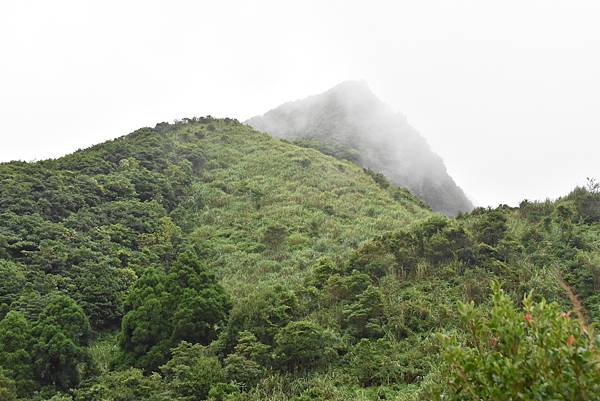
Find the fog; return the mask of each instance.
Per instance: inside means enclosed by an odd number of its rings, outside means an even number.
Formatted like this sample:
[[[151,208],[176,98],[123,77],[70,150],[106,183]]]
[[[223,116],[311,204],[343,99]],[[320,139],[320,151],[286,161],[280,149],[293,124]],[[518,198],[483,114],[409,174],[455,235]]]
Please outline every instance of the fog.
[[[449,175],[440,157],[432,152],[424,138],[412,127],[408,124],[404,116],[394,112],[374,95],[366,82],[346,81],[323,93],[285,104],[261,116],[254,117],[246,122],[255,128],[289,140],[315,140],[327,146],[317,145],[323,152],[353,161],[364,167],[383,174],[392,182],[401,187],[407,188],[436,211],[452,216],[471,210],[473,206]]]
[[[342,81],[363,79],[393,111],[401,113],[444,161],[450,175],[479,205],[516,204],[523,198],[536,199],[561,196],[590,176],[600,176],[600,120],[596,117],[600,87],[600,3],[593,1],[484,1],[311,1],[203,2],[181,1],[53,1],[4,0],[0,4],[0,161],[54,157],[160,122],[188,116],[210,115],[245,120],[285,102],[324,91]]]

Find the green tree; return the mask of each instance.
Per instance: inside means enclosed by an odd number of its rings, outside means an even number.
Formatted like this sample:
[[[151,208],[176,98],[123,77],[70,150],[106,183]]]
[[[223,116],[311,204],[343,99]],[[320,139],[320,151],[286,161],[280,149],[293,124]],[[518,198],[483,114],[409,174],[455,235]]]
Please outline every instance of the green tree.
[[[586,223],[592,223],[600,221],[600,193],[597,187],[597,182],[593,182],[588,184],[587,188],[578,187],[566,198],[573,200],[578,216]]]
[[[16,311],[10,311],[0,323],[0,367],[5,369],[7,375],[14,379],[17,390],[20,395],[24,395],[30,392],[34,388],[33,375],[33,360],[30,352],[33,341],[31,333],[31,329],[29,321],[20,313]]]
[[[275,338],[276,344],[275,352],[277,361],[287,370],[303,370],[318,367],[330,362],[337,358],[338,355],[337,350],[338,340],[332,331],[326,330],[316,323],[308,320],[301,320],[303,321],[292,322],[278,332]]]
[[[0,281],[0,305],[3,304],[10,305],[16,298],[24,287],[26,282],[25,269],[21,266],[12,262],[0,259],[0,277],[3,277]]]
[[[270,357],[271,347],[258,341],[258,340],[254,334],[248,331],[239,332],[239,337],[238,342],[235,348],[235,354],[242,356],[263,366],[267,366],[270,362]]]
[[[403,359],[404,355],[398,344],[385,339],[379,339],[375,340],[367,339],[363,339],[350,348],[348,352],[344,357],[344,361],[347,369],[358,381],[361,385],[366,387],[371,386],[388,385],[404,381],[407,381],[411,369],[417,370]]]
[[[350,263],[351,268],[367,274],[374,278],[380,278],[391,271],[392,271],[396,261],[394,256],[383,241],[377,240],[366,242],[356,253]]]
[[[484,212],[474,226],[476,233],[477,239],[481,242],[492,247],[497,245],[500,240],[504,238],[507,230],[507,219],[504,213],[500,210],[489,210]]]
[[[222,368],[218,359],[214,356],[209,355],[205,347],[198,344],[191,344],[184,341],[172,350],[172,359],[160,368],[170,390],[175,394],[181,397],[182,400],[191,401],[198,401],[205,400],[212,386],[223,381],[224,377]]]
[[[149,401],[183,401],[166,387],[165,383],[157,373],[145,377],[143,370],[131,368],[126,370],[106,373],[96,378],[92,381],[83,383],[81,387],[73,392],[75,401],[138,401],[142,400]]]
[[[245,331],[240,333],[238,343],[235,348],[235,352],[226,357],[224,361],[224,373],[227,381],[236,383],[244,389],[248,389],[254,386],[266,372],[265,366],[269,365],[271,361],[270,354],[271,347],[261,343],[257,339],[251,332]]]
[[[115,268],[105,263],[100,262],[94,265],[90,264],[86,264],[80,267],[72,269],[74,277],[73,282],[77,285],[78,291],[74,296],[77,301],[85,311],[95,329],[99,330],[117,327],[120,322],[123,311],[123,299],[127,288],[131,285],[134,278],[134,274],[130,269]]]
[[[343,315],[343,321],[344,325],[348,330],[351,335],[357,338],[375,338],[380,337],[383,333],[383,322],[384,316],[381,292],[370,284],[362,293],[357,296],[355,301],[350,303],[344,307],[342,311]]]
[[[88,318],[81,307],[72,299],[65,295],[55,295],[50,300],[46,307],[42,311],[38,318],[38,324],[47,325],[54,325],[60,328],[65,335],[74,342],[81,345],[87,345],[91,336],[91,329]]]
[[[63,295],[57,295],[52,298],[50,302],[41,313],[38,320],[32,329],[35,340],[33,347],[33,355],[36,373],[40,383],[54,385],[61,389],[69,389],[77,385],[81,378],[81,369],[82,365],[89,363],[88,353],[84,347],[89,340],[91,332],[89,322],[81,307],[68,297]]]
[[[17,401],[17,393],[16,386],[14,380],[10,379],[4,372],[0,370],[0,401]]]
[[[278,330],[287,324],[298,315],[299,303],[297,296],[294,292],[280,285],[274,286],[260,287],[250,294],[237,302],[232,310],[223,340],[226,353],[232,353],[241,332],[248,331],[252,332],[261,343],[271,346],[274,344],[274,339]]]
[[[155,370],[168,360],[170,350],[182,341],[188,341],[194,343],[207,344],[216,339],[219,329],[223,326],[230,308],[230,300],[222,287],[218,284],[214,275],[203,266],[191,250],[180,255],[169,274],[155,271],[147,273],[137,282],[127,298],[126,306],[128,310],[122,322],[119,342],[127,362],[148,370]]]

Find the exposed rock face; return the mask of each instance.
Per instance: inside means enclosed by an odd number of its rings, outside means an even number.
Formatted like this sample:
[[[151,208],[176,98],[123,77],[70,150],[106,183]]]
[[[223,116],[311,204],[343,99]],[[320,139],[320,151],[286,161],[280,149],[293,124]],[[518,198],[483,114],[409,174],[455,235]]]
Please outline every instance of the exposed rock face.
[[[402,115],[395,113],[385,104],[376,98],[365,83],[351,81],[340,84],[321,94],[285,104],[260,116],[251,118],[246,123],[257,129],[268,132],[277,137],[293,140],[316,140],[330,146],[348,148],[356,154],[356,161],[364,167],[383,173],[395,184],[405,187],[428,204],[432,209],[452,216],[472,209],[473,205],[448,174],[442,159],[432,151],[426,141],[415,129],[410,126]]]

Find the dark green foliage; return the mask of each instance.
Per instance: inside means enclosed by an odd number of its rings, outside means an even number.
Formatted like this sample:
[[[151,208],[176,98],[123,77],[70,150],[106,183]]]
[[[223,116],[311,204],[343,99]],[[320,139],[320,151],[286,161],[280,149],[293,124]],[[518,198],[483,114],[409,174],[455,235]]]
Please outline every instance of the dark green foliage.
[[[36,327],[35,335],[37,341],[33,349],[35,369],[40,383],[48,385],[52,385],[65,390],[73,387],[77,385],[81,379],[78,367],[81,363],[85,363],[87,360],[85,349],[78,345],[56,326],[49,325]]]
[[[438,265],[456,259],[468,264],[472,264],[476,262],[476,257],[472,242],[464,227],[449,220],[438,217],[427,219],[417,230],[418,235],[421,239],[421,247],[423,256],[433,264]]]
[[[409,275],[415,273],[419,264],[441,265],[454,261],[459,261],[465,264],[472,265],[478,262],[478,250],[475,246],[471,237],[460,223],[441,216],[433,216],[413,226],[408,229],[384,236],[379,239],[366,243],[358,250],[351,260],[350,265],[377,278],[387,274],[394,274]]]
[[[360,338],[376,338],[382,335],[385,316],[383,308],[382,295],[378,289],[371,285],[357,296],[355,301],[348,304],[342,309],[344,326],[346,327],[353,337]]]
[[[55,386],[62,389],[69,389],[77,385],[81,379],[81,365],[89,364],[89,357],[87,351],[84,347],[89,339],[91,330],[88,319],[81,308],[71,299],[66,296],[59,295],[52,298],[49,304],[44,308],[32,330],[35,341],[33,348],[33,357],[36,374],[40,383]]]
[[[238,342],[233,353],[226,357],[224,361],[224,371],[225,377],[228,382],[235,382],[243,389],[248,389],[256,385],[266,372],[265,366],[269,366],[271,363],[270,347],[259,342],[251,332],[245,331],[239,334]]]
[[[47,305],[42,311],[38,318],[37,324],[41,326],[47,326],[52,325],[57,327],[70,339],[79,344],[85,345],[90,341],[91,330],[88,318],[87,317],[80,306],[67,296],[63,295],[56,295],[50,299]]]
[[[371,278],[367,274],[354,270],[349,274],[341,274],[337,273],[329,277],[325,283],[324,289],[322,296],[326,304],[330,304],[338,302],[351,300],[356,298],[360,294],[367,289],[372,282]]]
[[[171,390],[166,387],[164,382],[158,374],[153,374],[149,376],[145,376],[141,370],[132,368],[127,370],[107,373],[100,376],[94,380],[89,382],[83,383],[80,389],[76,390],[74,396],[74,401],[138,401],[142,400],[155,401],[182,401]]]
[[[91,321],[94,322],[95,328],[110,328],[117,327],[123,314],[123,299],[126,291],[135,280],[135,273],[131,270],[114,268],[106,264],[101,263],[94,267],[88,266],[81,268],[74,269],[75,277],[73,281],[78,290],[74,297],[82,307]]]
[[[29,284],[21,293],[19,297],[11,305],[11,309],[18,311],[23,314],[26,318],[32,322],[34,322],[47,304],[48,300],[52,295],[42,295]]]
[[[12,262],[0,259],[0,276],[2,279],[0,282],[0,304],[4,304],[9,305],[13,302],[24,287],[26,282],[25,268]]]
[[[354,268],[375,278],[379,278],[393,271],[396,262],[394,256],[385,245],[382,241],[371,241],[362,246],[360,250],[354,255],[356,255],[355,259],[351,261],[351,267]]]
[[[271,357],[270,352],[271,348],[267,345],[260,342],[253,333],[246,331],[239,332],[238,342],[233,353],[235,354],[264,366],[268,365]]]
[[[219,328],[224,325],[230,306],[230,301],[223,289],[217,282],[213,274],[207,271],[192,251],[187,251],[180,256],[168,273],[156,271],[149,272],[137,281],[128,296],[126,304],[127,312],[123,319],[120,338],[120,344],[125,354],[126,361],[147,370],[154,370],[167,361],[170,349],[182,341],[207,344],[216,338]]]
[[[224,361],[225,368],[224,373],[225,379],[229,382],[237,383],[238,386],[245,390],[251,388],[257,384],[259,380],[265,375],[265,369],[256,362],[238,354],[230,354]]]
[[[520,216],[525,218],[528,222],[533,223],[537,223],[541,222],[544,218],[550,215],[554,209],[554,205],[550,201],[542,202],[533,202],[525,200],[520,203],[518,211]]]
[[[209,355],[204,347],[198,344],[194,345],[186,342],[183,342],[172,350],[172,356],[171,360],[160,368],[168,387],[172,392],[183,400],[192,401],[200,401],[206,399],[211,388],[215,384],[223,382],[224,375],[219,360],[214,356]]]
[[[24,395],[32,391],[34,386],[34,376],[33,361],[31,353],[31,348],[33,341],[30,323],[23,315],[15,311],[10,311],[0,323],[0,367],[6,376],[14,380],[16,389],[20,395]]]
[[[263,242],[268,246],[273,249],[277,249],[282,244],[285,239],[287,232],[286,228],[280,225],[269,225],[265,230],[263,236]]]
[[[279,329],[287,325],[293,318],[297,316],[299,308],[298,299],[295,293],[281,286],[260,288],[260,290],[237,303],[231,312],[228,324],[224,338],[226,348],[231,351],[238,340],[238,336],[245,331],[249,331],[262,343],[270,346],[274,345],[274,338]]]
[[[477,239],[481,242],[492,247],[498,244],[501,239],[503,239],[507,229],[506,223],[507,219],[504,213],[500,210],[490,210],[482,213],[480,218],[475,224],[475,229],[477,233]]]
[[[311,274],[307,280],[306,284],[309,286],[313,286],[317,288],[322,289],[326,281],[335,273],[340,271],[335,263],[331,258],[327,257],[323,257],[318,259],[312,267]]]
[[[275,344],[276,361],[285,369],[292,370],[296,370],[300,369],[304,370],[325,365],[337,358],[338,339],[332,333],[321,327],[316,323],[309,321],[298,321],[290,323],[278,332],[275,338]]]
[[[418,345],[406,342],[399,343],[385,339],[372,340],[364,339],[350,348],[344,359],[347,370],[357,379],[361,386],[367,387],[374,386],[391,385],[395,383],[411,383],[420,379],[427,370],[427,357]],[[417,341],[424,342],[422,338]]]
[[[217,383],[211,387],[208,396],[208,400],[213,401],[232,401],[240,399],[238,396],[243,397],[242,393],[240,393],[240,389],[236,383]]]
[[[373,180],[383,189],[386,189],[390,187],[390,183],[384,175],[380,172],[376,172],[372,170],[368,169],[363,170],[374,179]]]
[[[140,306],[125,315],[122,322],[120,345],[127,358],[126,363],[142,367],[148,370],[155,370],[158,366],[166,361],[170,349],[173,344],[170,340],[170,334],[171,328],[168,321],[165,317],[170,311],[166,309],[166,305],[160,299],[155,296],[148,296]]]
[[[3,371],[0,370],[0,401],[17,401],[17,392],[15,382],[11,379],[6,376]]]
[[[350,147],[340,143],[328,142],[324,142],[312,139],[303,139],[301,140],[296,140],[292,141],[295,145],[319,150],[321,153],[332,156],[338,159],[350,161],[359,164],[359,154],[360,153]]]
[[[591,223],[600,222],[600,191],[597,185],[592,182],[586,188],[578,187],[572,192],[566,198],[574,203],[575,209],[578,217],[586,223]]]

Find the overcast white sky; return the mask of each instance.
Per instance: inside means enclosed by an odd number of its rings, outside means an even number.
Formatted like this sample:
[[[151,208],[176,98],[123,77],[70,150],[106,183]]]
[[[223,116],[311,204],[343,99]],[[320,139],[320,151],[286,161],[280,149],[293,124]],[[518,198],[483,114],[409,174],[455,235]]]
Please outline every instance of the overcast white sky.
[[[479,205],[516,204],[523,198],[536,199],[559,196],[585,181],[585,176],[600,176],[600,1],[507,0],[437,1],[281,1],[53,1],[1,0],[0,11],[0,161],[39,159],[58,156],[163,121],[208,114],[244,120],[285,102],[320,92],[347,79],[365,79],[378,96],[408,117],[409,122],[426,137],[434,150],[442,156],[453,178]]]

